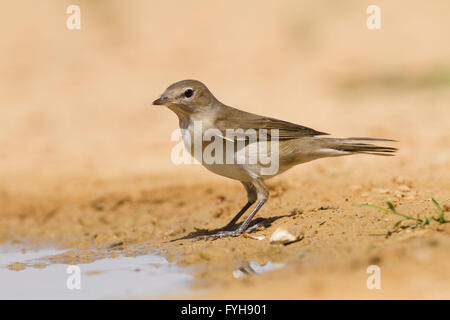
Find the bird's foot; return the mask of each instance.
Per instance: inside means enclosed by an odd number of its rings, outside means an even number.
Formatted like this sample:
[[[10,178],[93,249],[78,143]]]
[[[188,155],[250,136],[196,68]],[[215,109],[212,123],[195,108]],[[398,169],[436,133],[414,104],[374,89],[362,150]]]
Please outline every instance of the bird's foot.
[[[261,224],[257,224],[244,230],[243,230],[239,228],[235,230],[227,230],[226,227],[217,232],[212,234],[202,235],[195,238],[197,240],[214,240],[227,237],[237,237],[243,235],[247,238],[253,238],[251,239],[255,238],[248,235],[248,234],[256,230],[263,230],[264,228]]]
[[[222,230],[212,234],[202,235],[195,238],[197,240],[214,240],[226,237],[235,237],[239,236],[244,233],[238,229],[237,230],[229,231]]]

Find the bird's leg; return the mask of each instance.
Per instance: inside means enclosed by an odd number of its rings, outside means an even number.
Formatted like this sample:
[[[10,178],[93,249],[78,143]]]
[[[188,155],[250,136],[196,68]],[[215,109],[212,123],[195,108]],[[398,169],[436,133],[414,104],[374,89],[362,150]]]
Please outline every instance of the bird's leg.
[[[257,180],[252,183],[253,187],[250,189],[255,190],[255,192],[258,200],[257,204],[250,214],[239,227],[235,230],[222,230],[214,234],[206,235],[198,237],[197,239],[215,239],[232,236],[235,237],[240,235],[244,233],[248,227],[251,221],[256,214],[268,199],[269,192],[267,187],[262,180]],[[236,221],[244,213],[241,211],[249,209],[245,207],[252,205],[248,203],[247,204],[229,224],[229,225],[233,222],[232,226]],[[250,190],[246,187],[247,191]]]
[[[227,225],[220,229],[220,231],[226,231],[231,230],[231,229],[239,219],[248,209],[255,202],[256,202],[257,197],[257,193],[255,188],[253,184],[251,183],[245,182],[241,182],[245,188],[247,192],[247,197],[248,201],[247,202],[244,206],[237,214]]]
[[[246,231],[251,221],[256,214],[259,210],[264,204],[267,200],[268,199],[261,199],[263,200],[259,200],[256,206],[249,216],[248,216],[235,232],[239,233],[237,234],[241,234],[245,231]]]
[[[254,202],[255,201],[251,202],[249,200],[244,206],[236,215],[227,225],[220,229],[221,231],[225,231],[229,230],[235,225],[237,221],[248,209]]]
[[[262,199],[264,200],[259,200],[256,206],[251,213],[245,220],[240,227],[234,230],[223,230],[213,234],[205,235],[197,237],[197,239],[205,239],[203,240],[211,239],[215,239],[232,236],[233,237],[239,236],[245,232],[252,219],[263,205],[266,201],[266,199]]]

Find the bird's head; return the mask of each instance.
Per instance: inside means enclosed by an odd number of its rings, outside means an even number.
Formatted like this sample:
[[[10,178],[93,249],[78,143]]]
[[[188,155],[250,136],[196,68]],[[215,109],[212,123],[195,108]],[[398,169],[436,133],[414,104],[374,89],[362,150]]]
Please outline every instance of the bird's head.
[[[170,85],[161,96],[158,100],[153,101],[153,105],[162,105],[166,106],[178,114],[182,113],[191,114],[210,108],[215,99],[207,87],[199,81],[195,80],[183,80]]]

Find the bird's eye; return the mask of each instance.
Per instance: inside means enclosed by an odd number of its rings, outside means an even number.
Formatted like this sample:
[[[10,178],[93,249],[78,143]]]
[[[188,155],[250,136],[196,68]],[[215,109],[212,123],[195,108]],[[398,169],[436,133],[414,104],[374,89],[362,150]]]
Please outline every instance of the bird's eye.
[[[189,89],[186,89],[184,93],[185,97],[189,98],[192,97],[193,93],[194,93],[193,89],[187,88]]]

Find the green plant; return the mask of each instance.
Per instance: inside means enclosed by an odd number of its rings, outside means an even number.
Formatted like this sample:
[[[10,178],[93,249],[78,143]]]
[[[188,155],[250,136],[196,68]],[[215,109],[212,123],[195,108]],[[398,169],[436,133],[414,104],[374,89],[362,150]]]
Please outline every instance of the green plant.
[[[436,209],[438,213],[438,220],[440,224],[446,223],[450,222],[450,220],[446,220],[444,217],[444,214],[442,209],[437,201],[432,197],[431,199],[436,208]]]
[[[438,203],[432,196],[431,200],[436,208],[439,217],[424,216],[426,217],[423,219],[414,217],[398,212],[394,206],[390,201],[385,201],[388,207],[386,208],[374,205],[368,204],[362,204],[356,206],[363,207],[368,207],[376,209],[385,212],[394,214],[402,217],[404,219],[401,219],[394,224],[394,229],[401,225],[402,222],[406,220],[412,220],[417,222],[417,224],[423,227],[426,225],[432,225],[433,220],[437,221],[439,224],[450,223],[450,220],[445,219],[443,211]]]

